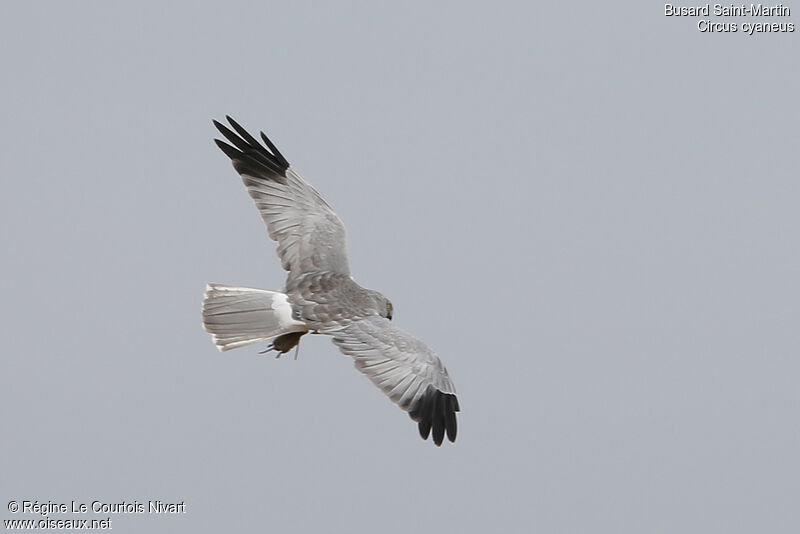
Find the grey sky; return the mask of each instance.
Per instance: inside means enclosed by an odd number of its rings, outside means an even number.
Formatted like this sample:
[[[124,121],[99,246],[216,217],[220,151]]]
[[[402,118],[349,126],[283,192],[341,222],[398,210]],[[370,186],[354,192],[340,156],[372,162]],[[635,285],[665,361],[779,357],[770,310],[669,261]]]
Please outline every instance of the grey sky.
[[[0,18],[3,83],[0,219],[3,342],[0,405],[3,416],[2,519],[34,517],[5,510],[8,500],[186,501],[185,516],[112,515],[116,532],[266,531],[430,532],[797,532],[800,489],[798,319],[800,315],[797,152],[800,84],[798,34],[700,34],[694,18],[665,17],[662,3],[397,3],[394,9],[367,2],[318,7],[310,3],[5,3]],[[396,324],[426,341],[444,359],[460,395],[459,440],[440,449],[420,440],[413,424],[325,338],[304,339],[298,361],[259,356],[257,346],[220,355],[200,325],[200,303],[206,281],[280,290],[286,277],[249,196],[225,156],[214,146],[211,119],[229,113],[250,130],[265,130],[298,171],[328,199],[347,227],[350,264],[356,279],[393,300]]]

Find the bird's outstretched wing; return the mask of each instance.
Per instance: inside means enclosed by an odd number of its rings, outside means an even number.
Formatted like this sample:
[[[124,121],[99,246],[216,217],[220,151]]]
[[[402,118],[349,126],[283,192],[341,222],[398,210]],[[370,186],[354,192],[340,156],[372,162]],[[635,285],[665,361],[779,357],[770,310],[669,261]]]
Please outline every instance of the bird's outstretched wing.
[[[308,272],[326,271],[343,274],[349,274],[344,226],[338,217],[317,191],[292,170],[289,163],[266,136],[260,132],[266,148],[230,117],[226,117],[234,131],[214,120],[214,125],[231,144],[215,140],[220,149],[231,158],[234,167],[241,176],[265,223],[270,237],[278,243],[277,251],[284,269],[289,272],[289,281]]]
[[[426,344],[392,325],[389,320],[378,316],[368,316],[337,329],[321,330],[320,333],[331,335],[342,352],[354,358],[356,368],[363,373],[401,408],[407,411],[412,419],[418,423],[419,431],[423,439],[427,439],[432,430],[435,445],[441,445],[445,433],[451,442],[455,442],[457,430],[456,412],[460,410],[454,387],[442,362]]]

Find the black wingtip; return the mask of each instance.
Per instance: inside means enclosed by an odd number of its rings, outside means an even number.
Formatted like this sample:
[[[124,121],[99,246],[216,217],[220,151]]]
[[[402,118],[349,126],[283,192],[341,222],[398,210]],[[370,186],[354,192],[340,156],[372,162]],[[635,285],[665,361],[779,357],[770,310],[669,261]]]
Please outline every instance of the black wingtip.
[[[283,164],[287,167],[291,165],[289,163],[286,159],[277,148],[265,134],[261,130],[260,135],[264,142],[281,162]]]
[[[423,440],[427,440],[429,436],[431,428],[431,419],[426,419],[419,422],[418,425],[419,433]]]
[[[451,442],[455,442],[457,431],[457,420],[455,412],[459,410],[457,399],[454,395],[450,395],[445,398],[446,403],[445,414],[445,426],[448,440]]]
[[[417,422],[420,435],[423,439],[427,440],[432,430],[433,440],[436,446],[442,446],[445,434],[450,442],[455,442],[457,434],[457,423],[456,412],[460,411],[458,400],[454,394],[444,393],[430,386],[425,393],[412,408],[409,412],[410,417]]]
[[[237,159],[242,154],[238,150],[224,142],[218,139],[214,139],[214,141],[219,148],[229,157],[232,159]]]
[[[220,149],[232,160],[237,171],[267,178],[273,178],[278,177],[285,178],[287,169],[290,165],[286,159],[268,139],[266,142],[269,150],[262,145],[230,116],[226,114],[226,118],[233,130],[216,120],[212,120],[213,124],[230,144],[214,139]],[[262,132],[262,138],[266,138]]]

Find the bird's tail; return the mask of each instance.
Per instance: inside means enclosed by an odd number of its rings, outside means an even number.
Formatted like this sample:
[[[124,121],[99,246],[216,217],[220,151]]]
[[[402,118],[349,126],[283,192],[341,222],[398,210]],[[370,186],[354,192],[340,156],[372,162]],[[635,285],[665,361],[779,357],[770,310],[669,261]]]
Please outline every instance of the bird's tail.
[[[293,332],[308,332],[306,325],[292,318],[292,308],[285,293],[216,284],[207,284],[202,308],[203,324],[206,331],[210,333],[219,350],[224,351],[271,339],[280,335]]]

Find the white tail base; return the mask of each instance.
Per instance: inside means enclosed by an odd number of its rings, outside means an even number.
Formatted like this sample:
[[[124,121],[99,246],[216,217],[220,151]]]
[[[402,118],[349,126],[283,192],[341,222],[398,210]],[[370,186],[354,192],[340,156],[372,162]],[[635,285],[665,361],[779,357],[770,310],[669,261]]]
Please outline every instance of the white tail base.
[[[292,307],[286,294],[280,292],[216,284],[207,284],[205,293],[202,312],[204,329],[211,334],[214,342],[220,351],[224,351],[271,339],[290,332],[307,332],[309,328],[303,323],[292,318]]]

